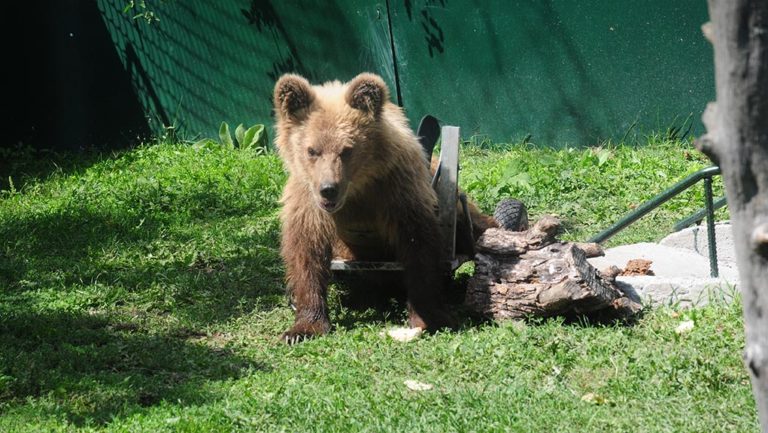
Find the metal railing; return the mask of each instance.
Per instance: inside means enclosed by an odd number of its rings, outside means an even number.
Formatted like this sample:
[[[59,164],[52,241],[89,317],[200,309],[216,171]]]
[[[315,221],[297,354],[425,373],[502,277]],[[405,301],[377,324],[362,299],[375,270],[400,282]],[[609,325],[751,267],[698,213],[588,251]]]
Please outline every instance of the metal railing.
[[[718,277],[719,273],[718,269],[714,220],[714,210],[725,205],[725,197],[718,199],[717,203],[713,202],[712,185],[712,176],[720,175],[721,171],[718,166],[711,166],[690,175],[671,187],[637,207],[636,209],[608,228],[590,239],[589,242],[602,243],[659,206],[699,182],[703,180],[705,197],[705,208],[682,220],[675,225],[675,230],[679,230],[706,217],[710,268],[711,277]]]

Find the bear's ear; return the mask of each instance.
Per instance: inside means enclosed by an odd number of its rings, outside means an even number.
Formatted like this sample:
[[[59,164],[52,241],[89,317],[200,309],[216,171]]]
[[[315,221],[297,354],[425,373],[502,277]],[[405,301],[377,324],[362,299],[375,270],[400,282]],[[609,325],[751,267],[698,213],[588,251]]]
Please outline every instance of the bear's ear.
[[[274,97],[275,110],[279,118],[288,118],[296,120],[302,119],[307,116],[308,110],[314,99],[314,91],[308,81],[304,78],[295,74],[284,74],[278,81],[275,86]]]
[[[375,115],[379,114],[384,104],[389,98],[389,90],[383,79],[377,75],[369,73],[362,73],[353,79],[348,85],[348,89],[346,95],[346,101],[353,108]]]

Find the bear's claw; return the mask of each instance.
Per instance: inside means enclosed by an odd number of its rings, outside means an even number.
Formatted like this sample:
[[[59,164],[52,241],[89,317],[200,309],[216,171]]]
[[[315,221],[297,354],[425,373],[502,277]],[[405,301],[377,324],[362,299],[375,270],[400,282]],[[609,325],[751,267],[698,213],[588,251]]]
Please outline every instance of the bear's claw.
[[[325,334],[330,331],[330,324],[328,321],[302,322],[297,321],[291,328],[282,334],[281,339],[284,342],[289,345],[294,345],[317,336]]]

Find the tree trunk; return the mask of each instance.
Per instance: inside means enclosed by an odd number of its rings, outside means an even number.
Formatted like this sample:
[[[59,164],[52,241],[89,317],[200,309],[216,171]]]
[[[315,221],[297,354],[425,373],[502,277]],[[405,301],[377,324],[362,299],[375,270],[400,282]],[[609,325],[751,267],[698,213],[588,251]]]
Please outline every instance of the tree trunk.
[[[697,141],[697,146],[721,167],[733,226],[737,263],[739,270],[746,332],[745,363],[750,374],[763,432],[768,433],[768,0],[708,0],[711,22],[703,27],[705,35],[714,45],[716,88],[716,102],[708,104],[703,119],[708,132]]]

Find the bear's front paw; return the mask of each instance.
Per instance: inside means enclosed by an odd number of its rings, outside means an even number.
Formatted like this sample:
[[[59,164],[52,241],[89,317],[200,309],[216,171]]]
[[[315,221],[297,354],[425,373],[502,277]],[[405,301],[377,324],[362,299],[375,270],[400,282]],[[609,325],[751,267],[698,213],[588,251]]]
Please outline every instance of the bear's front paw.
[[[328,333],[330,330],[330,323],[326,320],[319,320],[311,322],[303,321],[298,321],[288,330],[282,334],[281,339],[284,342],[290,345],[296,344],[308,339]]]
[[[410,309],[409,314],[409,326],[413,328],[421,328],[430,331],[435,331],[446,328],[454,330],[457,328],[457,323],[454,317],[444,308],[433,308],[426,311],[417,312],[413,309]]]

